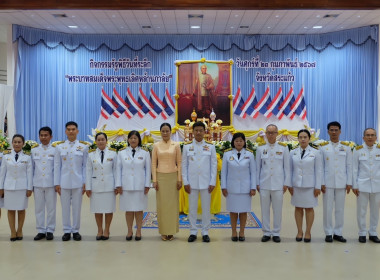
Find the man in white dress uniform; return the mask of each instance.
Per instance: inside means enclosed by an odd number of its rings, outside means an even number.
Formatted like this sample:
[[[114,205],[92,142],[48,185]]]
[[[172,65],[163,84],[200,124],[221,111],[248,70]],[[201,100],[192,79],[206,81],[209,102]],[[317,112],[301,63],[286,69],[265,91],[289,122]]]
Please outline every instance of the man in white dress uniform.
[[[339,122],[334,121],[329,123],[327,127],[330,140],[320,144],[320,149],[323,158],[324,172],[322,176],[322,186],[321,190],[323,194],[323,223],[325,234],[326,234],[325,241],[330,243],[334,240],[345,243],[346,239],[343,237],[342,232],[344,221],[344,208],[346,193],[348,194],[352,186],[352,152],[348,142],[339,141],[339,137],[341,133],[341,126]],[[332,213],[335,207],[335,228],[333,225]]]
[[[368,204],[369,202],[370,214],[370,226],[368,232],[370,240],[376,243],[380,243],[380,240],[377,235],[377,229],[379,217],[380,189],[380,145],[375,145],[377,138],[375,129],[371,128],[368,128],[364,130],[363,136],[364,144],[356,147],[353,154],[353,191],[357,198],[357,219],[359,230],[359,243],[366,243],[367,228],[366,227],[366,216]]]
[[[35,241],[45,238],[48,240],[53,240],[56,223],[56,194],[54,186],[54,181],[53,177],[54,173],[54,164],[55,148],[50,145],[50,142],[52,138],[52,131],[50,127],[42,127],[39,131],[39,137],[41,144],[33,147],[31,152],[33,165],[33,181],[35,204],[36,226],[38,233],[34,238]],[[45,221],[45,208],[46,210],[46,224]]]
[[[211,242],[208,233],[211,224],[210,205],[211,193],[215,187],[217,171],[217,160],[215,147],[212,143],[204,141],[205,125],[203,122],[196,122],[193,126],[194,141],[184,144],[182,158],[182,174],[185,191],[189,194],[189,209],[190,235],[187,242],[194,242],[197,238],[197,233],[198,231],[196,223],[197,218],[198,198],[200,193],[202,208],[202,229],[201,231],[203,242]]]
[[[281,242],[280,235],[282,216],[283,195],[291,184],[290,163],[289,150],[286,144],[280,142],[276,142],[276,138],[278,134],[278,129],[276,125],[271,124],[266,127],[266,136],[268,143],[262,146],[258,147],[256,155],[257,181],[258,182],[257,189],[259,191],[260,195],[262,218],[262,224],[263,236],[261,240],[263,242],[268,242],[273,235],[273,241],[277,243]],[[273,231],[270,227],[270,210],[272,204],[273,216]]]
[[[73,238],[76,242],[81,240],[81,236],[79,232],[81,211],[82,197],[85,191],[85,187],[86,165],[88,153],[88,143],[83,141],[78,141],[77,136],[79,132],[77,123],[71,121],[66,124],[66,133],[68,140],[57,143],[54,164],[54,183],[56,190],[61,197],[63,229],[64,233],[62,237],[63,242],[71,239],[71,233],[73,234]],[[71,220],[71,211],[72,213],[72,223]]]

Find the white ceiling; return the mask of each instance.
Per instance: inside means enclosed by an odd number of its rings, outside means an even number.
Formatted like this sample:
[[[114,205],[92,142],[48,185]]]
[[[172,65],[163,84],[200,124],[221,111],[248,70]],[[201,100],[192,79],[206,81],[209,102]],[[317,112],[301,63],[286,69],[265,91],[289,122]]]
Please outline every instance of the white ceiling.
[[[38,28],[68,33],[107,34],[308,34],[323,33],[353,28],[375,24],[380,24],[380,10],[0,10],[0,25],[16,24]],[[190,14],[203,15],[200,19],[189,19]],[[0,29],[0,41],[7,38],[2,33],[7,29]],[[67,18],[56,18],[52,14],[65,14]],[[339,15],[335,18],[331,17],[324,18],[324,15]],[[199,29],[189,28],[198,24]],[[319,29],[314,29],[313,26],[323,26]],[[73,25],[79,28],[68,28]],[[147,25],[151,28],[142,28]]]

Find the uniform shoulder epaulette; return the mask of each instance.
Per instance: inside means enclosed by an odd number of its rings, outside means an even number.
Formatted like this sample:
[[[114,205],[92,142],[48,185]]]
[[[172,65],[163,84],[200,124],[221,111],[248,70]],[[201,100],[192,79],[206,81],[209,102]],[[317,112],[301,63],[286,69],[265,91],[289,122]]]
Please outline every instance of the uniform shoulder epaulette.
[[[32,146],[31,145],[31,149],[38,147],[39,147],[39,144],[37,143],[35,144]]]
[[[254,151],[250,149],[246,148],[246,150],[252,153],[254,153]]]
[[[287,147],[287,144],[283,142],[278,142],[278,144],[282,146]]]
[[[24,154],[30,156],[31,154],[31,152],[29,151],[23,151]]]
[[[380,144],[379,145],[378,143],[377,148],[380,148]]]
[[[342,145],[349,146],[349,142],[347,141],[340,141],[340,142]]]
[[[319,150],[319,147],[317,146],[310,146],[313,148],[317,150]]]
[[[149,150],[145,147],[141,147],[141,149],[147,152],[149,152]]]
[[[359,150],[363,148],[363,145],[360,145],[358,146],[354,149]]]
[[[229,149],[224,150],[224,153],[232,150],[232,148],[227,148]]]
[[[11,150],[4,150],[3,153],[4,155],[12,153],[11,152]]]
[[[193,143],[192,142],[192,141],[188,141],[183,144],[186,145]]]
[[[267,144],[265,142],[263,143],[259,143],[258,146],[262,146]]]
[[[53,142],[52,145],[53,147],[57,147],[56,146],[64,143],[66,141],[55,141],[57,142]]]
[[[108,150],[116,152],[118,151],[114,148],[108,148]]]
[[[91,149],[87,152],[90,153],[91,153],[97,150],[95,149]]]
[[[321,143],[318,145],[323,146],[328,145],[330,143],[327,141],[325,141]]]
[[[91,144],[89,142],[85,141],[78,141],[81,143],[85,145],[90,146]]]
[[[127,147],[128,146],[124,147],[118,150],[119,152],[125,150]]]
[[[205,142],[212,145],[214,144],[210,141],[206,140]]]

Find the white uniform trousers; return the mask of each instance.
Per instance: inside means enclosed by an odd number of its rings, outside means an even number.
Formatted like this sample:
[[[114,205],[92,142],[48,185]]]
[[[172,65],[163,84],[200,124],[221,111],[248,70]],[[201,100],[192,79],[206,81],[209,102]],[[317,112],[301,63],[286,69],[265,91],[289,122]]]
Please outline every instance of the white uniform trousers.
[[[189,210],[190,232],[191,235],[197,235],[198,229],[196,224],[197,218],[198,201],[199,193],[201,198],[202,214],[202,227],[201,232],[202,236],[204,235],[208,235],[208,231],[211,226],[211,220],[210,207],[211,195],[208,191],[208,189],[204,189],[200,190],[196,189],[191,189],[191,193],[189,195]]]
[[[81,209],[82,201],[82,188],[77,188],[73,189],[61,189],[61,195],[62,215],[63,229],[64,233],[74,233],[79,232],[80,226]],[[71,224],[70,214],[72,214],[72,222]]]
[[[56,204],[57,196],[54,187],[40,188],[42,187],[34,187],[35,208],[36,224],[36,228],[39,233],[44,233],[49,232],[54,233],[56,224]],[[46,224],[45,221],[45,208],[46,210]]]
[[[366,216],[368,204],[369,201],[370,215],[370,227],[368,232],[370,236],[377,236],[377,229],[379,217],[379,213],[380,193],[374,193],[360,192],[357,198],[357,219],[359,230],[359,236],[367,236],[366,220]]]
[[[272,190],[260,189],[260,199],[261,205],[262,221],[262,225],[263,235],[268,236],[280,236],[281,225],[282,221],[282,217],[283,195],[283,190]],[[270,211],[271,205],[273,210],[273,229],[271,232],[270,225]]]
[[[335,188],[326,188],[326,192],[323,195],[323,222],[324,230],[326,235],[335,235],[342,236],[342,232],[344,221],[344,209],[346,193],[346,188],[333,189]],[[335,224],[335,228],[333,225],[333,210],[334,208]]]

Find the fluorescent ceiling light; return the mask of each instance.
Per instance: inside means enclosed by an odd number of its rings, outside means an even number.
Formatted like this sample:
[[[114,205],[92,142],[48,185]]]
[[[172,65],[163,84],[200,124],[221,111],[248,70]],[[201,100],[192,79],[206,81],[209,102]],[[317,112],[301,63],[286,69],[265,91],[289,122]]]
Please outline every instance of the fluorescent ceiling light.
[[[79,27],[74,25],[72,26],[68,26],[69,28],[73,28],[74,29]]]
[[[192,26],[189,28],[194,29],[199,29],[201,27],[199,26]]]
[[[321,29],[323,27],[321,26],[313,26],[313,29]]]

